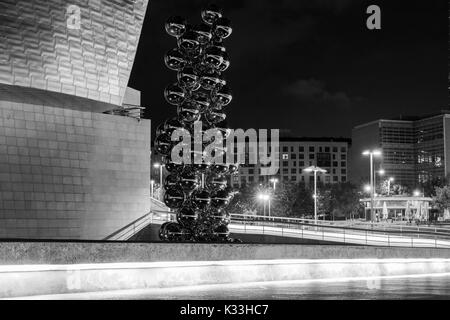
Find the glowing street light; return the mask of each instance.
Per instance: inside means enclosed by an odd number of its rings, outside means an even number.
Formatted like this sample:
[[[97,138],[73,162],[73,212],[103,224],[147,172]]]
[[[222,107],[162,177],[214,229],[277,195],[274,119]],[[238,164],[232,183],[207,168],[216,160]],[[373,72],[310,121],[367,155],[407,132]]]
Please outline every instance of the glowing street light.
[[[415,197],[419,197],[421,194],[422,193],[418,190],[414,190],[413,195]]]
[[[388,185],[388,191],[387,193],[389,197],[390,194],[391,182],[394,182],[395,179],[393,177],[389,177],[388,181],[387,179]]]
[[[328,172],[324,169],[320,168],[316,166],[311,166],[306,168],[302,170],[307,173],[314,172],[314,197],[313,195],[314,201],[314,214],[315,224],[317,224],[317,173],[324,173]]]
[[[275,192],[276,187],[276,183],[278,183],[278,179],[276,178],[272,178],[269,180],[272,184],[273,182],[273,188]]]
[[[370,184],[371,188],[370,192],[371,198],[371,220],[374,221],[375,217],[373,208],[374,202],[374,171],[373,160],[374,156],[381,156],[382,154],[380,150],[367,150],[362,153],[362,155],[371,157],[370,158]]]
[[[162,188],[162,176],[163,176],[162,172],[164,165],[165,164],[156,163],[155,162],[154,167],[158,169],[159,167],[160,175],[160,188]]]
[[[264,213],[264,217],[265,215],[266,201],[268,201],[269,209],[269,218],[271,214],[270,211],[270,195],[266,193],[259,193],[258,195],[258,199],[262,200],[263,202],[264,211],[263,211]]]
[[[156,182],[152,179],[150,182],[151,186],[151,197],[154,198],[154,182]]]

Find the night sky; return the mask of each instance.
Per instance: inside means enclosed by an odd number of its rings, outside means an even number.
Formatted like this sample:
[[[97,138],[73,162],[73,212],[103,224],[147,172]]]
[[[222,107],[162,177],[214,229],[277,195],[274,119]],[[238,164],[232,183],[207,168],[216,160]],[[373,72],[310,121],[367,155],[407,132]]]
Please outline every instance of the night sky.
[[[224,8],[224,16],[232,20],[233,34],[225,42],[231,61],[231,66],[224,74],[233,92],[233,102],[227,107],[228,125],[232,128],[268,128],[289,129],[295,136],[351,136],[351,129],[356,125],[381,118],[429,114],[448,107],[448,38],[448,13],[446,0],[421,1],[411,0],[367,1],[359,0],[229,0],[212,2]],[[197,0],[150,0],[146,17],[129,85],[142,91],[142,105],[147,107],[146,113],[154,128],[165,119],[176,115],[176,108],[165,102],[163,92],[166,85],[176,81],[176,73],[165,67],[163,60],[165,52],[176,46],[176,40],[165,33],[164,22],[171,15],[182,15],[193,24],[201,23],[200,10],[206,2]],[[366,28],[366,8],[371,4],[380,5],[382,29],[373,31]]]

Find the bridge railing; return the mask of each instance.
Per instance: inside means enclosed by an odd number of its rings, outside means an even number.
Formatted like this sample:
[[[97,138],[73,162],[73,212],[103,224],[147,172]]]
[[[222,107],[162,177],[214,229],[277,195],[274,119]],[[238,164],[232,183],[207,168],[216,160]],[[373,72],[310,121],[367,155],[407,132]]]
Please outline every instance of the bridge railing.
[[[354,244],[386,246],[445,248],[450,248],[450,236],[445,237],[436,235],[408,232],[408,234],[400,234],[382,232],[375,230],[336,227],[307,224],[282,224],[278,223],[270,224],[266,222],[256,221],[238,221],[232,220],[231,231],[237,233],[241,233],[271,235],[302,238],[325,241]]]

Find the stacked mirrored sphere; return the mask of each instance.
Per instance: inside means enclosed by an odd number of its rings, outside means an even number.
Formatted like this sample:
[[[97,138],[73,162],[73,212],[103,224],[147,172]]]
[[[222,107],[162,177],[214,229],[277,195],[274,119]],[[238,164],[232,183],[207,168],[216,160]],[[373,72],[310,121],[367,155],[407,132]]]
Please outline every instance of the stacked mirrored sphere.
[[[228,225],[230,216],[226,209],[232,198],[232,193],[227,185],[228,176],[238,172],[237,164],[213,163],[206,161],[204,152],[191,151],[189,162],[172,159],[172,148],[181,141],[172,141],[172,133],[176,130],[187,130],[192,138],[196,133],[193,126],[201,122],[202,137],[205,130],[216,129],[226,138],[228,131],[224,122],[226,117],[225,109],[232,99],[232,94],[222,74],[230,65],[229,57],[222,42],[232,34],[231,22],[222,16],[222,11],[213,4],[201,11],[202,23],[198,25],[189,25],[185,19],[178,16],[170,17],[164,26],[168,34],[176,38],[177,46],[166,53],[164,59],[166,66],[177,73],[177,81],[167,86],[163,94],[167,102],[176,107],[177,116],[167,120],[157,128],[154,151],[163,156],[168,174],[164,182],[164,203],[170,208],[176,211],[177,222],[166,222],[161,227],[159,235],[162,241],[187,241],[210,242],[233,241],[229,236]],[[216,156],[225,154],[225,148],[214,150]],[[205,146],[210,142],[201,140]],[[192,146],[189,150],[197,150]]]

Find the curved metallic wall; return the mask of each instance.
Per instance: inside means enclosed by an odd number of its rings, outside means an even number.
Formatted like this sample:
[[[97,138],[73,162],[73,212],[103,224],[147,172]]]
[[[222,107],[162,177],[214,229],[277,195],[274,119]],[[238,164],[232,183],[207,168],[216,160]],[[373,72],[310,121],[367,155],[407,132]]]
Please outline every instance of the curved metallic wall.
[[[73,95],[118,105],[122,102],[134,59],[147,6],[147,0],[0,0],[0,83],[34,88]],[[78,13],[72,9],[79,7],[80,19],[79,28],[74,28],[72,15]]]

